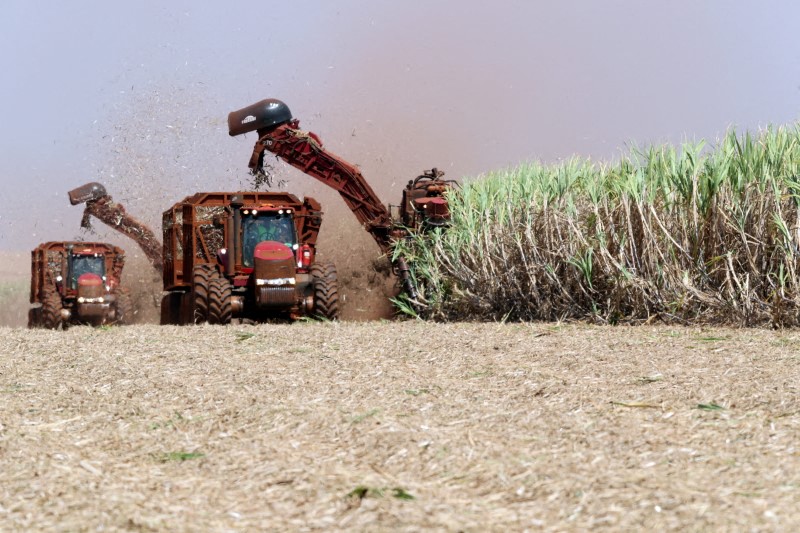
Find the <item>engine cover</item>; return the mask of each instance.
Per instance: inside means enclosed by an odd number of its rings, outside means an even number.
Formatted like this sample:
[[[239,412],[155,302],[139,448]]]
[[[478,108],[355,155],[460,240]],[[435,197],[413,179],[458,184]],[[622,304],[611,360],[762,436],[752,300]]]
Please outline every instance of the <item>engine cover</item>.
[[[256,287],[256,302],[258,306],[263,308],[290,307],[294,306],[297,300],[296,291],[296,272],[295,257],[291,249],[282,243],[271,241],[265,241],[256,245],[254,252],[254,270],[253,274]]]
[[[78,297],[95,299],[100,298],[105,295],[105,289],[102,278],[96,274],[90,273],[84,273],[78,277],[77,284],[77,293]]]
[[[273,241],[265,241],[257,244],[254,251],[254,275],[256,280],[268,280],[285,279],[290,278],[294,280],[296,271],[295,264],[295,257],[291,249],[284,244]]]

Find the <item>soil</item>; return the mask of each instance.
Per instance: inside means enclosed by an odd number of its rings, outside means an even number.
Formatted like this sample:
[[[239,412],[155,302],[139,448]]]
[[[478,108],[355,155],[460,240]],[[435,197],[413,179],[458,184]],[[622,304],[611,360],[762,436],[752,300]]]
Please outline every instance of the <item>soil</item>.
[[[798,530],[800,526],[800,394],[800,334],[796,331],[604,327],[558,324],[449,324],[389,322],[238,326],[73,328],[65,332],[0,328],[0,473],[0,530],[224,530],[228,531],[340,529],[384,531],[629,530]]]

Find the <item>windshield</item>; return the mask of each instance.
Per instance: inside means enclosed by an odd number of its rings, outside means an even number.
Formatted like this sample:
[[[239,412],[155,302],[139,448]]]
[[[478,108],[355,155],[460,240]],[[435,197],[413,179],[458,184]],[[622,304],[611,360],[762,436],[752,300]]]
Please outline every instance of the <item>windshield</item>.
[[[258,243],[266,241],[274,241],[279,242],[291,248],[296,243],[295,226],[291,215],[266,213],[255,216],[243,217],[243,265],[250,268],[253,264],[253,256],[255,247]]]
[[[77,288],[77,280],[82,274],[89,273],[95,274],[101,277],[105,276],[105,258],[102,256],[96,257],[93,255],[73,255],[72,268],[72,272],[70,278],[70,286],[73,290]]]

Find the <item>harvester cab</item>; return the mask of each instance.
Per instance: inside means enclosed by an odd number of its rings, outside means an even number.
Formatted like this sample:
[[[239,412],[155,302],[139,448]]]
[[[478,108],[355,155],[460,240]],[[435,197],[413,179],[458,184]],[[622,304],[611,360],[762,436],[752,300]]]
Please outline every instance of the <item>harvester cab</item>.
[[[308,244],[301,244],[298,240],[293,207],[283,205],[268,204],[241,208],[241,229],[242,249],[241,263],[245,272],[252,269],[248,282],[254,285],[254,302],[258,308],[268,309],[278,303],[277,293],[274,289],[280,290],[281,286],[287,294],[286,304],[288,304],[297,286],[310,283],[308,273],[313,261],[313,248]],[[308,311],[314,311],[313,294],[304,290],[305,296],[302,300]]]
[[[457,181],[443,179],[444,172],[434,167],[434,168],[409,181],[403,191],[399,217],[403,225],[410,230],[423,231],[438,227],[446,227],[450,221],[450,213],[446,193],[451,189],[457,186]]]
[[[285,248],[290,255],[294,254],[299,248],[298,244],[293,213],[293,209],[285,206],[264,205],[260,206],[246,207],[241,208],[242,232],[242,262],[245,267],[253,267],[255,263],[255,253],[261,244],[273,243],[269,248]]]
[[[42,327],[55,329],[73,324],[83,324],[98,325],[111,323],[124,324],[133,316],[129,293],[120,286],[120,277],[124,262],[124,252],[117,247],[104,243],[60,242],[50,242],[41,245],[32,252],[31,302],[34,306],[29,313],[29,327]]]
[[[73,249],[68,258],[67,277],[68,283],[67,287],[71,290],[78,290],[78,296],[80,302],[81,287],[100,285],[106,285],[106,281],[108,281],[108,285],[107,289],[110,290],[112,285],[116,284],[116,280],[107,280],[104,255],[93,250],[84,248],[77,250]]]

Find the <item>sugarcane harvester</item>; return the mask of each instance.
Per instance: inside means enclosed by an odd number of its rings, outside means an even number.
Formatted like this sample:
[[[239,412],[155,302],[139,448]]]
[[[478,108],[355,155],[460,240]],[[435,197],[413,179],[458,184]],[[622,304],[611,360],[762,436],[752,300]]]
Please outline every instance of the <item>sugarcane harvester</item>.
[[[288,192],[203,192],[187,197],[163,213],[164,251],[163,277],[165,294],[161,306],[161,324],[184,324],[205,322],[223,325],[237,319],[256,322],[276,318],[294,320],[307,316],[335,320],[339,314],[338,276],[333,263],[316,261],[316,243],[322,216],[320,204],[310,197],[300,199]]]
[[[32,251],[32,262],[30,301],[33,306],[29,312],[28,328],[66,329],[69,325],[80,324],[98,325],[109,324],[129,324],[134,316],[129,291],[121,286],[121,276],[125,259],[123,250],[110,244],[98,242],[45,242]]]
[[[446,194],[454,185],[454,181],[441,179],[445,173],[434,168],[409,181],[403,192],[399,216],[396,220],[367,182],[357,167],[324,148],[321,139],[315,133],[299,130],[299,120],[293,118],[287,105],[278,99],[265,99],[255,104],[230,113],[228,117],[229,135],[235,136],[255,131],[259,137],[255,144],[249,164],[252,173],[263,172],[265,152],[269,152],[287,163],[336,190],[364,228],[371,234],[383,253],[393,259],[392,266],[401,283],[402,288],[412,300],[416,300],[418,296],[410,275],[409,265],[404,257],[393,254],[393,243],[408,236],[413,232],[425,231],[432,228],[446,226],[449,220],[449,212]]]

